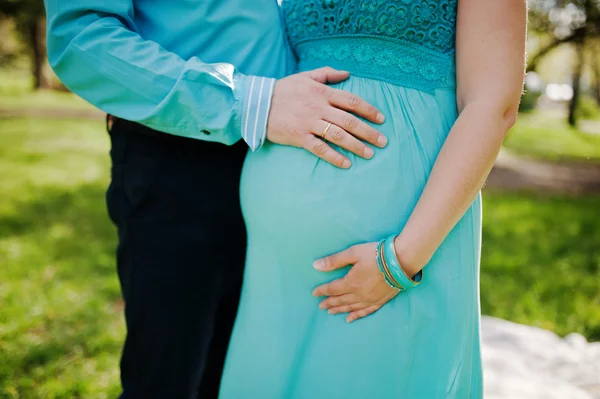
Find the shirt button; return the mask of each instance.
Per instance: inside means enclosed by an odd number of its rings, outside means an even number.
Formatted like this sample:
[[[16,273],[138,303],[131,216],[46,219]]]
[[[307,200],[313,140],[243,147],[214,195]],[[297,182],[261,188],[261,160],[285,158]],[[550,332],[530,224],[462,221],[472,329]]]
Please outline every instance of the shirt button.
[[[210,132],[206,130],[203,130],[200,132],[206,135],[210,135],[211,133]]]

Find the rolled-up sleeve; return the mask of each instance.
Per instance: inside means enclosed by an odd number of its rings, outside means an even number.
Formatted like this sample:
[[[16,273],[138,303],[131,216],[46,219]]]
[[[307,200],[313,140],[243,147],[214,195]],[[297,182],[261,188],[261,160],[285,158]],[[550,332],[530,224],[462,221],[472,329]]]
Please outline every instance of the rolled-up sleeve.
[[[243,75],[231,64],[222,63],[208,64],[195,57],[186,60],[162,47],[157,43],[143,38],[137,33],[133,16],[134,8],[131,0],[82,0],[78,1],[56,0],[44,0],[48,21],[47,26],[48,58],[53,69],[65,85],[72,91],[103,111],[118,117],[137,122],[165,133],[209,141],[215,141],[230,145],[243,138],[254,151],[264,142],[271,97],[276,80],[264,77]]]

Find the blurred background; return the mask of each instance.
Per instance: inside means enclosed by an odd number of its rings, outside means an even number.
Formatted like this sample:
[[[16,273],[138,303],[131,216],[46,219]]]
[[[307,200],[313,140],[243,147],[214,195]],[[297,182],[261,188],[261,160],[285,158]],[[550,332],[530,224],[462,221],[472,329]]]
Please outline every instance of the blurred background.
[[[51,72],[46,59],[44,9],[40,0],[0,0],[0,398],[115,398],[118,393],[118,359],[124,334],[123,309],[114,262],[116,234],[105,211],[104,195],[109,179],[109,142],[102,113],[67,91]],[[526,373],[549,362],[564,364],[587,362],[600,374],[600,315],[600,14],[599,1],[531,0],[530,5],[530,32],[528,42],[528,73],[518,122],[511,132],[484,191],[484,220],[481,281],[481,303],[484,320],[484,355],[490,366],[485,376],[491,384],[486,398],[547,398],[539,387],[515,388],[522,396],[503,394],[493,386],[503,369],[514,366],[494,358],[494,350],[524,353],[531,350],[536,362],[523,366]],[[594,358],[548,360],[534,352],[536,337],[546,337],[552,342],[596,354]],[[581,382],[580,371],[570,371],[576,375],[566,381],[574,390],[560,398],[600,398],[600,376]],[[528,329],[496,318],[535,327]],[[540,353],[553,352],[557,347],[545,347]],[[556,377],[546,371],[549,386]]]

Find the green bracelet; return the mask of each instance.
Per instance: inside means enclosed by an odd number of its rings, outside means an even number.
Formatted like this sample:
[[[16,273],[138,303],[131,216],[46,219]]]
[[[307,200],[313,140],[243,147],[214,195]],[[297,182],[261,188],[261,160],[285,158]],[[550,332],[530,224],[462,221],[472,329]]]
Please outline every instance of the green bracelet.
[[[422,280],[423,275],[422,270],[415,275],[414,279],[409,277],[404,271],[399,262],[395,251],[395,247],[394,243],[396,236],[392,235],[385,240],[383,248],[383,255],[385,263],[389,266],[389,269],[393,279],[406,289],[416,288]]]
[[[394,289],[404,290],[404,288],[396,286],[392,281],[391,277],[386,271],[386,269],[383,263],[383,246],[385,240],[381,240],[378,244],[376,250],[376,259],[378,267],[386,283],[389,286]]]

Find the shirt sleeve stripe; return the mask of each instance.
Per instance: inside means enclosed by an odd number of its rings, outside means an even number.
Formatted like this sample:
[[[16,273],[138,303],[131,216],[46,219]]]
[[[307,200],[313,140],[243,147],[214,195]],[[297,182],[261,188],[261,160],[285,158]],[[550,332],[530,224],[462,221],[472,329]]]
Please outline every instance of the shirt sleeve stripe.
[[[257,143],[256,138],[259,120],[261,119],[259,114],[261,109],[262,96],[264,84],[266,79],[265,78],[261,78],[260,91],[259,89],[258,100],[259,102],[256,108],[256,113],[254,129],[252,142],[255,147]]]
[[[248,120],[249,122],[248,116],[250,112],[251,102],[251,96],[253,89],[256,77],[252,76],[249,90],[248,92],[250,97],[247,102],[247,107],[246,111],[243,115],[243,119],[245,119],[243,131],[242,129],[242,137],[247,143],[247,138]]]
[[[271,80],[269,83],[268,102],[267,100],[266,110],[265,114],[267,119],[265,122],[265,124],[268,122],[268,117],[270,110],[272,97],[275,84],[276,80]],[[267,134],[266,126],[265,126],[265,130],[263,135],[260,141],[260,147],[264,144]]]

